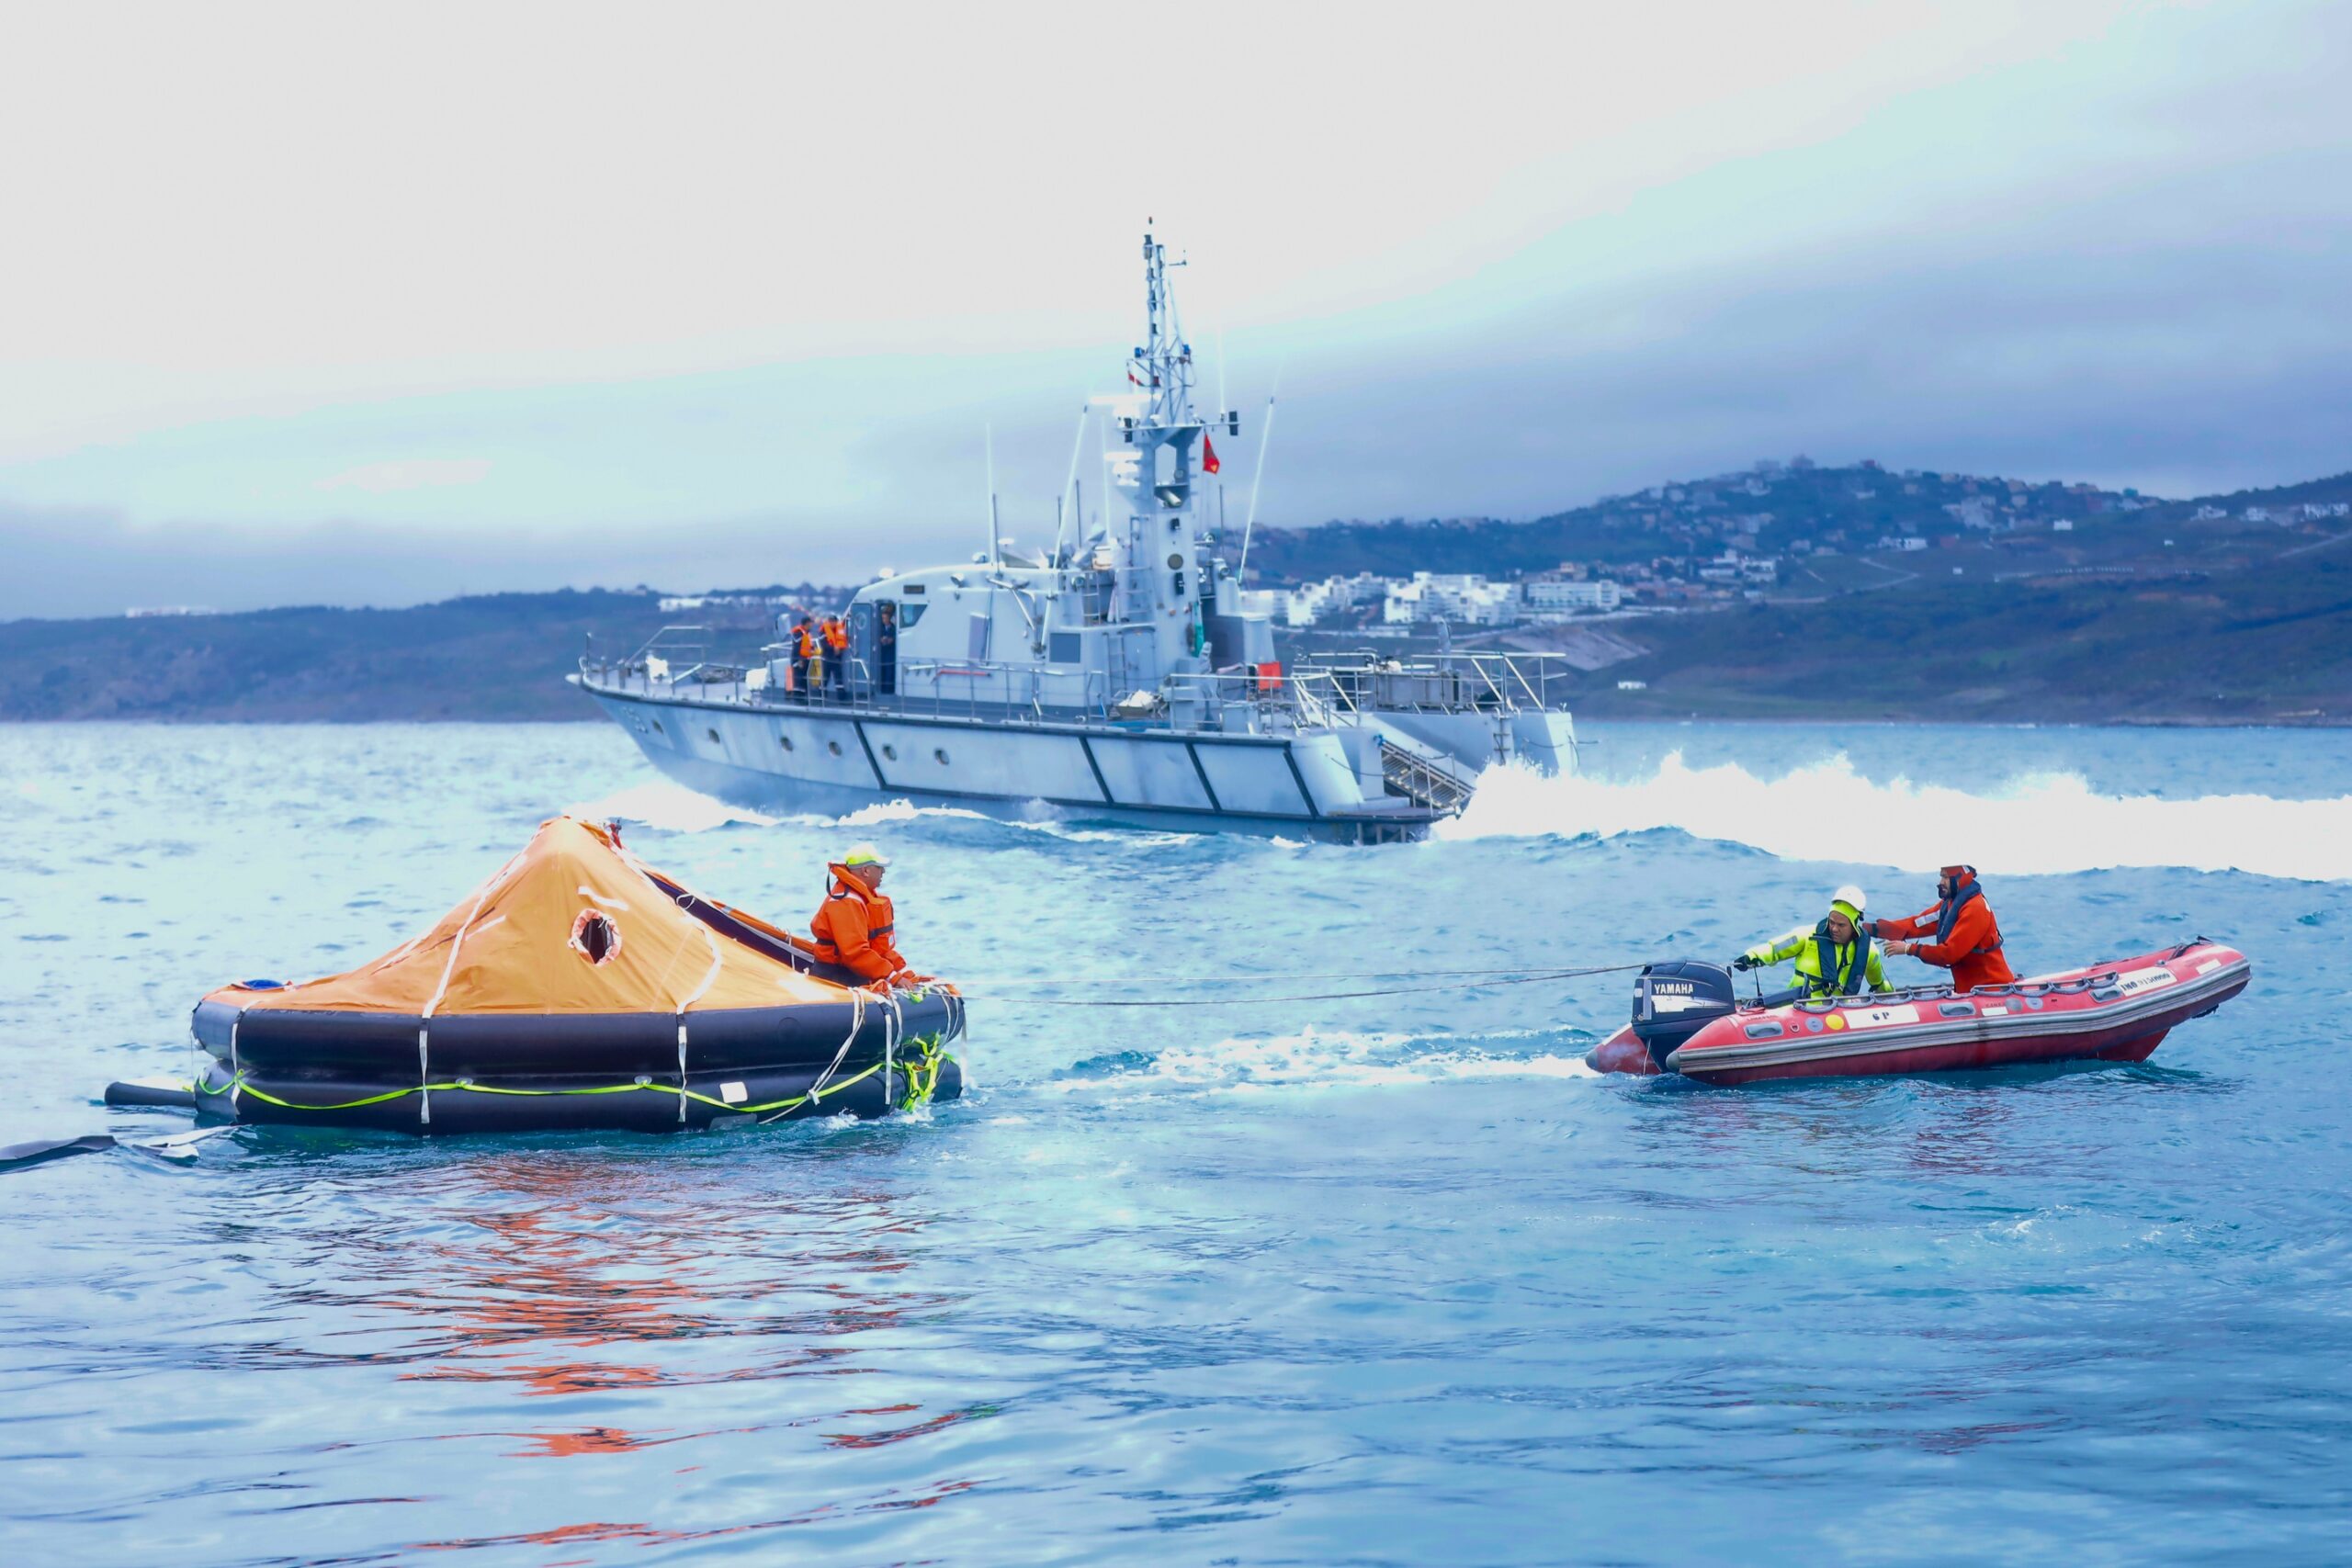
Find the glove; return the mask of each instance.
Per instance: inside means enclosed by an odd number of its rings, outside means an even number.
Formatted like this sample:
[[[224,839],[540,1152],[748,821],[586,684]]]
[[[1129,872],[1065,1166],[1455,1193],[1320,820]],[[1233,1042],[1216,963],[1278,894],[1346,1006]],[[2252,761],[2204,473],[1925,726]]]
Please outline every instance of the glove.
[[[1747,953],[1742,953],[1734,960],[1730,965],[1734,970],[1744,973],[1760,966],[1760,961]]]

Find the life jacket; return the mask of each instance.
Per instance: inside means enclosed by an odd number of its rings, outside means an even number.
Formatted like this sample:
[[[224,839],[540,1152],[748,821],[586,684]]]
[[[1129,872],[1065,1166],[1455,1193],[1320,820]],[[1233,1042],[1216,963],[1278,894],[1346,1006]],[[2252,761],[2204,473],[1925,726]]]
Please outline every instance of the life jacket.
[[[828,866],[831,874],[826,898],[810,923],[816,955],[820,963],[851,969],[865,979],[884,979],[908,966],[894,946],[895,909],[888,895],[868,888],[839,863]]]
[[[1846,947],[1847,958],[1841,969],[1838,959],[1838,946],[1831,936],[1826,917],[1815,928],[1810,942],[1816,972],[1805,974],[1800,955],[1799,974],[1808,996],[1859,995],[1867,986],[1871,938],[1858,927],[1854,941]]]
[[[822,632],[823,639],[828,649],[836,653],[846,651],[848,640],[844,625],[837,619],[829,619],[824,625]]]
[[[796,655],[804,661],[816,657],[816,643],[809,626],[805,622],[796,628]]]
[[[1969,902],[1983,899],[1982,887],[1972,874],[1965,887],[1941,902],[1935,942],[1939,947],[1947,942],[1959,915]],[[2004,944],[1996,918],[1991,940],[1972,949],[1967,957],[2000,953]],[[1988,918],[1993,918],[1988,905],[1985,911]]]

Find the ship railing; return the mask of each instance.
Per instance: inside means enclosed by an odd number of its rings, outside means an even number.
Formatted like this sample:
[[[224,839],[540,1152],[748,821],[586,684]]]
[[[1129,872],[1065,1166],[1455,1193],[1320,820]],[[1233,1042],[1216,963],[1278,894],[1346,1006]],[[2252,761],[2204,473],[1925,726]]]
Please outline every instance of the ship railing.
[[[1358,711],[1348,693],[1326,675],[1317,671],[1239,670],[1167,676],[1163,689],[1172,703],[1198,704],[1208,728],[1222,728],[1224,709],[1241,705],[1255,711],[1258,730],[1334,728],[1352,722]]]
[[[620,692],[719,701],[765,709],[799,707],[878,717],[900,716],[1109,725],[1146,715],[1118,712],[1117,703],[1133,694],[1115,688],[1111,671],[972,660],[910,659],[897,660],[891,692],[881,692],[873,666],[860,657],[848,660],[843,684],[800,690],[706,658],[675,668],[665,665],[669,652],[683,658],[704,650],[666,636],[669,628],[625,660],[580,660],[582,672],[594,686]],[[1166,676],[1154,693],[1161,704],[1150,716],[1210,729],[1224,728],[1228,708],[1247,706],[1259,734],[1341,727],[1357,721],[1363,708],[1356,693],[1329,671],[1309,669],[1266,672],[1248,669]]]
[[[1350,697],[1351,707],[1434,713],[1557,711],[1566,705],[1559,689],[1573,682],[1573,668],[1563,655],[1472,651],[1442,653],[1413,658],[1392,658],[1368,649],[1352,659],[1325,660],[1301,666],[1293,673],[1327,678]]]
[[[1104,671],[1057,669],[1035,664],[967,660],[902,660],[898,662],[895,698],[888,711],[945,716],[952,712],[972,719],[1023,711],[1036,722],[1089,717],[1108,720],[1112,699],[1109,676]],[[873,683],[860,680],[861,691],[872,694]]]
[[[578,663],[582,674],[603,684],[626,690],[633,681],[650,695],[656,684],[741,683],[742,671],[714,665],[708,659],[710,626],[677,625],[663,626],[625,658],[616,660],[597,656],[593,633],[588,635],[586,648]]]

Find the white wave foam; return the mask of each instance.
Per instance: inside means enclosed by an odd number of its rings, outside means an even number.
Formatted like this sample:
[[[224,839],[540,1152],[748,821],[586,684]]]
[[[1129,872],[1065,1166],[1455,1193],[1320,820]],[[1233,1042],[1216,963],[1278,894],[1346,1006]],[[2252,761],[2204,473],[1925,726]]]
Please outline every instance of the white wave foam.
[[[925,820],[961,819],[1044,835],[1073,842],[1111,841],[1136,844],[1182,840],[1185,834],[1078,828],[1049,815],[1027,818],[1000,817],[966,807],[919,806],[904,799],[877,802],[836,817],[811,811],[775,817],[709,797],[675,782],[659,781],[631,786],[594,801],[566,807],[569,814],[595,821],[616,818],[666,831],[699,832],[734,824],[770,826],[785,824],[842,829],[893,826]]]
[[[728,804],[674,783],[661,781],[630,786],[595,801],[566,807],[567,815],[593,821],[616,818],[666,831],[699,832],[731,824],[773,825],[781,819]]]
[[[1484,1050],[1466,1042],[1435,1047],[1423,1036],[1308,1030],[1295,1034],[1272,1037],[1228,1037],[1213,1043],[1169,1048],[1136,1072],[1060,1080],[1055,1087],[1066,1092],[1133,1090],[1144,1086],[1241,1093],[1277,1089],[1427,1085],[1462,1078],[1597,1077],[1578,1055],[1513,1055]]]
[[[814,824],[846,828],[910,822],[929,819],[962,819],[1045,835],[1074,842],[1106,841],[1134,842],[1181,838],[1174,833],[1146,834],[1125,829],[1091,829],[1073,827],[1045,807],[1034,816],[1018,818],[999,816],[967,807],[922,806],[901,799],[865,806],[839,818],[808,817],[798,818]]]
[[[1544,775],[1521,765],[1489,770],[1463,817],[1439,827],[1439,837],[1458,840],[1499,836],[1612,836],[1664,829],[1747,844],[1784,859],[1858,862],[1923,872],[1957,861],[2005,874],[2058,874],[2123,867],[2181,867],[2312,880],[2352,878],[2352,796],[2286,801],[2252,794],[2182,798],[2100,795],[2075,773],[2019,774],[1983,794],[1896,778],[1884,784],[1862,777],[1845,755],[1768,779],[1732,763],[1693,769],[1675,751],[1645,780]]]

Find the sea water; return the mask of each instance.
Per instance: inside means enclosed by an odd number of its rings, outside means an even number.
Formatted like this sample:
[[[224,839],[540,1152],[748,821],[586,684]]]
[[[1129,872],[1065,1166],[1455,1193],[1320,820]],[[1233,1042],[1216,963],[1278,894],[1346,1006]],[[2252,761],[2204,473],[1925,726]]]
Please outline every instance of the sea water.
[[[664,1139],[617,1134],[449,1139],[239,1129],[178,1166],[123,1150],[0,1175],[0,1561],[14,1563],[650,1563],[725,1559],[957,1562],[2338,1562],[2352,1554],[2352,1122],[2342,1067],[2352,1011],[2352,739],[2339,733],[1593,725],[1585,779],[1498,778],[1435,842],[1366,850],[880,807],[845,820],[760,818],[662,784],[614,729],[579,727],[0,728],[0,1139],[177,1131],[185,1118],[101,1108],[107,1079],[184,1070],[190,1003],[221,980],[341,970],[421,931],[560,808],[621,818],[638,852],[717,896],[802,925],[832,855],[862,838],[889,852],[903,947],[972,992],[969,1095],[922,1115]],[[1423,970],[1535,971],[1733,953],[1859,881],[1881,913],[1922,908],[1943,860],[1978,864],[2023,973],[2215,936],[2252,957],[2252,987],[2137,1066],[1708,1089],[1589,1075],[1581,1055],[1626,1014],[1627,977],[1427,979]]]

